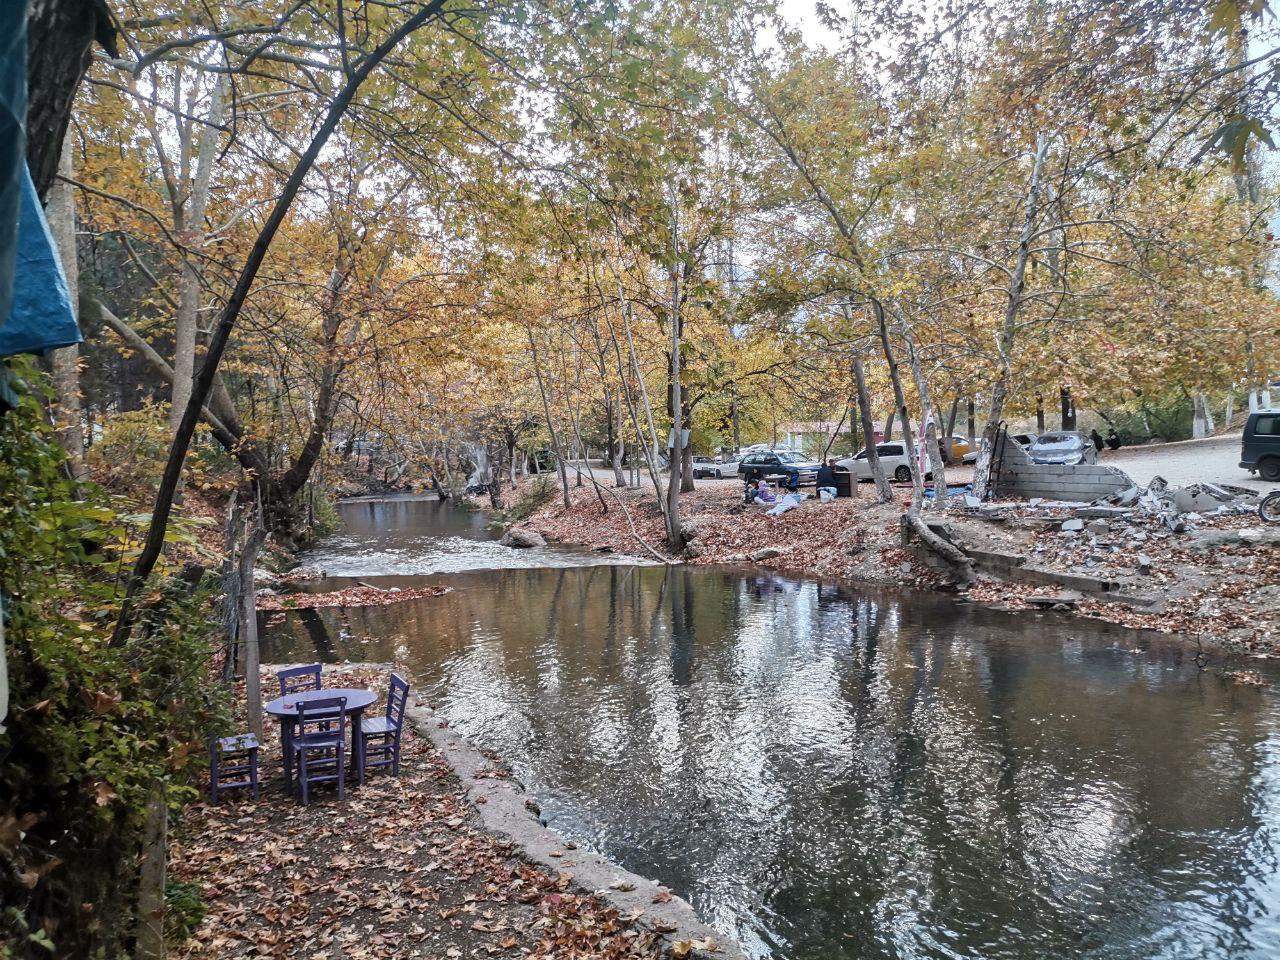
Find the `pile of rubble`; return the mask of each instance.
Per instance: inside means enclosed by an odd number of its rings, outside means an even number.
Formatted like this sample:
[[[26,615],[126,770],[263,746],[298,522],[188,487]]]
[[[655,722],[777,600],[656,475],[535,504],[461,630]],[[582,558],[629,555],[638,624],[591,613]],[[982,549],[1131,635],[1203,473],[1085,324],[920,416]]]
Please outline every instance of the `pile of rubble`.
[[[1222,553],[1217,562],[1230,565],[1229,548],[1238,547],[1280,546],[1280,527],[1271,528],[1256,522],[1258,494],[1246,488],[1202,482],[1175,489],[1158,476],[1145,489],[1135,486],[1089,504],[1033,498],[1027,501],[982,503],[971,497],[965,499],[966,514],[1036,534],[1026,549],[1026,560],[1037,566],[1073,571],[1108,580],[1122,580],[1135,575],[1156,586],[1166,580],[1161,568],[1177,554],[1187,554],[1181,559],[1200,565],[1193,555],[1213,551]]]
[[[1220,484],[1196,483],[1172,489],[1164,478],[1156,476],[1143,491],[1135,487],[1112,499],[1123,506],[1125,502],[1134,503],[1148,514],[1158,514],[1164,523],[1172,532],[1181,533],[1191,528],[1206,515],[1217,516],[1255,513],[1258,506],[1258,497],[1255,491],[1246,488]]]
[[[1200,483],[1174,488],[1158,475],[1144,488],[1134,485],[1123,491],[1089,503],[1034,498],[1024,501],[985,503],[972,496],[965,496],[962,501],[967,512],[986,519],[1000,520],[1015,516],[1039,515],[1069,517],[1062,526],[1063,531],[1081,531],[1085,520],[1124,518],[1140,515],[1157,517],[1171,532],[1182,533],[1193,529],[1203,518],[1255,514],[1260,497],[1252,489],[1223,484]]]

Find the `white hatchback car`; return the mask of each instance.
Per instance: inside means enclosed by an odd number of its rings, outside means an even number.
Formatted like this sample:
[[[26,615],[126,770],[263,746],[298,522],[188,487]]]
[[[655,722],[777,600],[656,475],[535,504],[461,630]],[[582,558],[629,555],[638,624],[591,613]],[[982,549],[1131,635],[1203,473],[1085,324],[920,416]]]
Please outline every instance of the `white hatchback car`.
[[[885,442],[877,445],[876,451],[886,475],[897,482],[909,482],[911,475],[910,467],[905,445],[899,442]],[[851,472],[860,482],[873,480],[866,448],[855,456],[837,461],[836,467]],[[926,479],[931,479],[931,472],[926,474]]]

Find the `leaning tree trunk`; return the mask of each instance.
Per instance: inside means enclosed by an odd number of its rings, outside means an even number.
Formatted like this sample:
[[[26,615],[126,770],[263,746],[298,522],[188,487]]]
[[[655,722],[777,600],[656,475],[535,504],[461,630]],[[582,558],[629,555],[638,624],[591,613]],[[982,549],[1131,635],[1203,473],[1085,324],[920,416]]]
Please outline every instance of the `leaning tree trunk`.
[[[912,428],[896,357],[889,336],[887,318],[882,304],[878,301],[872,301],[882,348],[887,366],[896,404],[895,412],[901,423],[903,437],[902,444],[907,453],[907,460],[911,476],[913,491],[911,510],[918,513],[923,502],[923,488]]]
[[[157,492],[146,535],[128,580],[110,646],[118,649],[130,636],[137,614],[137,598],[160,559],[187,451],[213,386],[225,349],[272,243],[306,177],[365,80],[406,37],[440,14],[445,0],[430,0],[394,29],[379,46],[364,56],[354,67],[340,90],[336,93],[314,135],[294,167],[261,229],[213,328],[204,362],[193,384],[192,395],[169,450]]]
[[[548,430],[552,444],[562,491],[562,502],[566,511],[571,505],[568,478],[557,429],[552,414],[541,368],[540,358],[531,326],[526,324],[526,331],[531,350],[531,355]]]
[[[893,500],[892,489],[886,476],[878,455],[869,397],[861,358],[855,354],[853,361],[853,372],[857,394],[861,426],[864,434],[869,466],[879,502],[888,503]],[[856,482],[856,477],[851,477],[851,482]]]

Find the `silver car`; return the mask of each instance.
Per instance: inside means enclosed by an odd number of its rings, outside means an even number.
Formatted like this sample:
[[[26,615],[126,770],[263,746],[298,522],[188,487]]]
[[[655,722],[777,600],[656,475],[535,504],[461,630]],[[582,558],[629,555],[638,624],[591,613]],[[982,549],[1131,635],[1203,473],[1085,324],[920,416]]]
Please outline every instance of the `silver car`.
[[[1038,435],[1027,451],[1032,461],[1041,464],[1066,465],[1097,464],[1098,451],[1089,436],[1077,431],[1056,431]]]

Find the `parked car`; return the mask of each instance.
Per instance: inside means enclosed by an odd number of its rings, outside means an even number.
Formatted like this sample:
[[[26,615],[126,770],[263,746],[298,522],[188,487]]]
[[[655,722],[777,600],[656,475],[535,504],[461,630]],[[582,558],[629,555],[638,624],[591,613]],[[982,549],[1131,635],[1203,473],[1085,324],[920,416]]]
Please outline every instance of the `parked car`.
[[[954,435],[950,437],[949,454],[951,459],[955,461],[959,461],[969,453],[971,448],[967,438],[959,435]],[[945,442],[946,438],[940,438]]]
[[[738,472],[745,482],[754,483],[761,479],[776,481],[781,485],[793,487],[815,483],[820,463],[788,450],[770,450],[761,452],[751,453],[743,457],[738,466]]]
[[[1272,482],[1280,482],[1280,410],[1273,409],[1251,412],[1243,429],[1240,467],[1260,474],[1263,479]]]
[[[886,475],[899,482],[908,482],[911,477],[910,463],[904,444],[899,442],[888,442],[876,445],[876,452]],[[867,449],[863,448],[856,456],[837,461],[836,467],[851,472],[858,481],[864,482],[873,480]],[[932,479],[932,472],[926,472],[926,479]]]
[[[950,446],[950,456],[953,461],[964,463],[975,463],[978,455],[978,444],[970,444],[967,437],[959,435],[952,435]]]
[[[739,471],[740,461],[736,459],[728,459],[723,462],[718,462],[713,465],[712,476],[718,479],[737,476]]]
[[[1077,431],[1058,431],[1039,435],[1027,451],[1031,459],[1034,463],[1061,465],[1096,464],[1098,455],[1097,449],[1088,435]]]
[[[766,443],[749,445],[741,450],[741,456],[745,458],[748,455],[763,453],[801,453],[792,448],[783,446],[773,447]]]
[[[695,478],[703,478],[715,476],[715,468],[718,466],[712,458],[704,456],[694,456],[692,459],[692,473]]]

